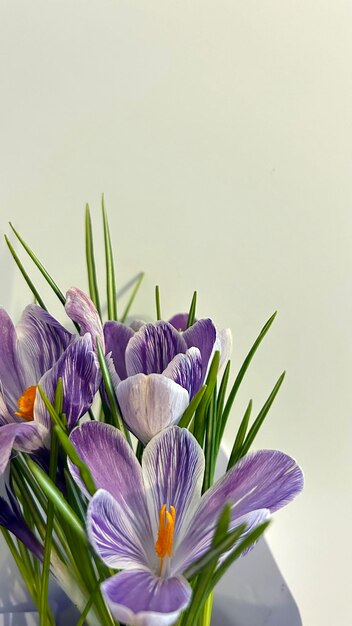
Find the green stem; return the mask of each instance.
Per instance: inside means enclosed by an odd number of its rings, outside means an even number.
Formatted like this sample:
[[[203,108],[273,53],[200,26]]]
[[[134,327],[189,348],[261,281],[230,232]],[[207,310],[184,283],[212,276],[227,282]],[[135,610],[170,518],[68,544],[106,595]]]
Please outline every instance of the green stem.
[[[198,626],[209,626],[211,625],[211,621],[213,602],[214,594],[210,593],[208,597],[202,610],[201,615],[198,621]]]
[[[39,613],[40,619],[40,626],[46,626],[46,616],[48,608],[48,590],[50,567],[50,561],[52,545],[52,537],[54,516],[55,508],[53,502],[49,499],[47,511],[47,518],[46,533],[44,547],[44,553],[41,584],[40,597],[40,609]],[[54,429],[52,429],[51,438],[49,473],[49,477],[55,484],[57,470],[58,454],[58,440]]]

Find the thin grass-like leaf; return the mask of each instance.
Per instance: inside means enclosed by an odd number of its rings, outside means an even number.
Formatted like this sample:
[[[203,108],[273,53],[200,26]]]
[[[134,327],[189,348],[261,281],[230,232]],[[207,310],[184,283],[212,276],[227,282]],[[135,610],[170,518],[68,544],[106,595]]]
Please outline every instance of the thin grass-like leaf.
[[[245,359],[238,373],[231,390],[222,415],[221,420],[219,420],[219,431],[217,440],[220,444],[227,421],[229,415],[240,385],[256,351],[270,328],[277,314],[276,311],[269,319],[262,329]]]
[[[40,596],[40,608],[39,612],[40,622],[40,626],[47,626],[48,597],[48,593],[50,566],[50,560],[52,545],[52,538],[54,515],[55,508],[52,500],[49,500],[47,512],[46,533],[44,545],[44,552],[42,572]],[[49,473],[49,478],[55,486],[58,457],[58,441],[54,429],[52,429],[51,436],[50,454]],[[58,406],[55,406],[57,411]]]
[[[219,391],[217,399],[217,422],[221,419],[225,402],[226,392],[230,373],[231,363],[228,359],[221,381]]]
[[[33,460],[28,459],[27,464],[30,470],[48,499],[51,501],[75,534],[86,544],[88,543],[84,528],[78,517],[67,503],[62,493],[47,475]]]
[[[212,546],[203,558],[203,564],[201,572],[198,576],[197,582],[194,591],[191,605],[186,614],[186,619],[182,622],[183,626],[193,626],[196,624],[201,611],[209,595],[208,590],[219,559],[222,554],[232,548],[234,544],[245,530],[245,524],[230,533],[226,533],[220,532],[219,525],[220,523],[224,524],[225,521],[229,522],[228,512],[226,510],[220,517],[213,539]],[[201,559],[197,561],[200,563]]]
[[[239,538],[245,531],[247,525],[243,524],[232,531],[224,534],[222,538],[218,538],[217,543],[212,545],[206,553],[191,565],[183,575],[188,579],[192,578],[200,573],[210,565],[215,560],[217,562],[222,554],[230,550]]]
[[[252,531],[247,535],[237,548],[230,553],[223,562],[217,569],[212,579],[210,589],[208,589],[209,594],[213,590],[219,581],[233,563],[238,558],[255,543],[257,542],[260,537],[265,531],[270,523],[270,519],[258,526]]]
[[[117,295],[114,264],[112,247],[108,221],[105,207],[104,194],[102,197],[102,210],[104,234],[106,269],[106,281],[107,297],[108,319],[111,320],[117,321]]]
[[[188,316],[187,324],[187,328],[189,328],[194,324],[196,312],[197,298],[197,291],[194,291],[194,293],[192,299]]]
[[[14,233],[17,238],[25,250],[39,270],[52,289],[59,299],[64,306],[67,299],[65,297],[54,280],[34,253],[18,232],[10,221],[10,226]]]
[[[54,429],[59,440],[67,455],[75,466],[79,469],[80,476],[90,495],[94,495],[96,488],[95,484],[90,471],[88,467],[81,459],[72,443],[69,438],[62,429],[58,426],[54,426]]]
[[[19,269],[27,284],[34,296],[35,301],[45,310],[47,309],[39,293],[30,278],[19,258],[12,245],[10,241],[6,235],[4,235],[5,240],[8,247]]]
[[[205,448],[205,467],[203,485],[203,493],[212,485],[215,468],[215,457],[216,435],[217,402],[216,385],[213,392],[213,396],[207,410],[206,419]]]
[[[237,462],[241,455],[241,450],[245,437],[247,430],[252,408],[252,400],[250,400],[239,428],[237,434],[231,453],[227,467],[227,471]]]
[[[128,432],[124,424],[120,410],[118,405],[109,370],[106,360],[98,339],[97,340],[97,354],[103,378],[103,380],[110,407],[110,409],[114,424],[125,436],[129,444],[132,446],[130,437]]]
[[[155,293],[156,311],[156,317],[157,321],[161,320],[161,314],[160,295],[160,290],[158,285],[156,285],[155,289]]]
[[[194,434],[199,444],[203,447],[204,438],[206,423],[206,410],[212,396],[216,384],[218,369],[219,367],[220,355],[219,351],[215,351],[212,362],[210,366],[206,381],[207,389],[196,411],[194,421]]]
[[[53,421],[59,428],[64,429],[61,417],[59,415],[55,409],[55,408],[50,402],[45,393],[43,389],[39,384],[37,387],[40,395],[45,405],[45,406],[49,413]]]
[[[121,318],[121,322],[124,323],[125,322],[130,310],[133,303],[138,292],[144,277],[144,272],[141,272],[138,277],[136,281],[136,283],[133,289],[130,297],[123,313]]]
[[[263,406],[256,419],[249,431],[247,436],[241,449],[241,457],[245,455],[249,450],[263,422],[269,411],[280,388],[283,382],[285,375],[284,371],[278,380],[273,389],[267,400]]]
[[[85,227],[85,235],[86,257],[88,280],[90,297],[95,305],[101,319],[101,311],[99,293],[96,272],[92,226],[90,212],[88,203],[86,204]]]
[[[207,389],[207,385],[203,385],[194,396],[182,416],[178,424],[179,427],[183,428],[187,428],[189,425],[195,412],[197,409]]]

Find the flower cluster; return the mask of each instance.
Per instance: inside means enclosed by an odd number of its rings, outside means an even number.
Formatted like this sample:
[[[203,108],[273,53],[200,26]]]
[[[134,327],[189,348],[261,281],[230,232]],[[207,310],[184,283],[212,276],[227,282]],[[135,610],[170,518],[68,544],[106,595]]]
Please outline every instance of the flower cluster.
[[[303,482],[302,471],[292,458],[278,451],[264,450],[243,455],[216,484],[205,484],[204,429],[201,437],[192,429],[177,426],[192,402],[204,389],[214,357],[220,352],[219,367],[226,363],[231,349],[231,334],[228,330],[218,331],[211,319],[201,319],[188,326],[188,315],[177,315],[169,320],[150,323],[135,321],[130,325],[110,320],[103,325],[95,305],[80,289],[72,288],[66,295],[65,313],[80,328],[80,334],[71,333],[40,306],[29,305],[16,328],[4,309],[0,310],[0,471],[4,474],[11,458],[20,452],[29,454],[49,474],[53,424],[50,408],[54,406],[59,380],[62,386],[61,418],[63,428],[69,435],[79,462],[71,457],[67,463],[72,476],[82,493],[82,502],[87,508],[86,527],[90,543],[106,566],[119,572],[103,581],[102,592],[115,619],[132,626],[172,625],[191,603],[192,588],[187,577],[190,568],[212,549],[221,511],[228,505],[230,512],[226,533],[238,530],[236,542],[219,557],[218,564],[275,511],[289,502],[302,490]],[[43,546],[27,524],[11,489],[7,486],[8,500],[3,499],[0,523],[16,535],[39,559],[43,559]],[[107,420],[95,420],[91,408],[99,391],[107,416],[110,408],[98,356],[99,347],[105,355],[105,364],[125,429],[121,430]],[[94,483],[93,492],[88,491],[82,467],[88,472]],[[128,431],[139,441],[139,454],[135,451]],[[66,462],[63,454],[58,460],[57,472]],[[89,409],[91,420],[79,422]],[[202,408],[206,420],[207,405]]]

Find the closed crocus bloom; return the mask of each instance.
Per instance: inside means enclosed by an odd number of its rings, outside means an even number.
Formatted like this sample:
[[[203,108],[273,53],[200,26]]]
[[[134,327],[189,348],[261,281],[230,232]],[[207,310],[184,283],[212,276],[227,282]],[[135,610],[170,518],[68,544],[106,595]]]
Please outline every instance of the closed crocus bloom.
[[[51,420],[38,390],[39,384],[53,404],[58,380],[61,376],[63,383],[63,411],[67,417],[68,425],[71,429],[92,403],[94,395],[100,383],[100,373],[92,347],[92,341],[89,333],[82,337],[76,337],[69,332],[56,320],[39,306],[29,305],[25,310],[19,323],[16,328],[4,309],[0,309],[0,474],[4,471],[10,457],[12,449],[28,452],[49,448]]]
[[[174,624],[180,614],[190,602],[192,590],[183,573],[210,548],[220,513],[227,502],[231,505],[231,530],[246,524],[245,535],[267,519],[270,514],[288,503],[301,491],[303,484],[302,471],[292,458],[278,451],[264,450],[245,456],[212,487],[201,496],[204,471],[204,454],[197,441],[189,431],[176,426],[168,428],[151,440],[144,450],[141,466],[120,431],[106,424],[86,422],[71,433],[71,440],[80,456],[89,468],[98,489],[91,500],[88,509],[87,525],[89,538],[96,551],[108,567],[123,570],[102,583],[102,590],[114,616],[120,621],[131,626],[157,626]],[[85,492],[78,469],[70,463],[71,474]]]
[[[102,327],[99,317],[94,305],[86,295],[75,287],[67,292],[66,310],[69,316],[94,337],[99,339],[106,354],[112,362],[111,373],[116,393],[126,425],[145,444],[161,430],[178,422],[191,400],[204,383],[215,350],[221,350],[226,359],[231,342],[229,330],[223,334],[219,333],[211,319],[202,319],[195,322],[188,330],[178,330],[171,322],[159,321],[152,323],[139,323],[133,328],[119,322],[109,321]]]

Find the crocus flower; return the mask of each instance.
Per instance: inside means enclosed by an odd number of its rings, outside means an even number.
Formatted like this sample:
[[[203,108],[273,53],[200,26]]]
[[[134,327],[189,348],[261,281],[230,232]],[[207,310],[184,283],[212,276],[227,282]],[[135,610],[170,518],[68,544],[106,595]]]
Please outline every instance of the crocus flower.
[[[73,320],[79,323],[84,332],[90,332],[94,340],[98,338],[110,360],[110,369],[118,401],[127,426],[143,443],[147,443],[152,437],[163,429],[178,422],[190,401],[204,382],[214,351],[223,347],[223,354],[227,353],[231,340],[230,331],[218,333],[211,319],[201,319],[186,331],[178,331],[170,322],[160,321],[154,323],[138,324],[137,329],[115,321],[108,321],[103,328],[95,307],[89,298],[78,289],[70,289],[67,293],[66,311]]]
[[[156,626],[173,624],[190,602],[192,590],[183,574],[192,562],[196,560],[210,547],[220,512],[226,503],[232,504],[231,529],[246,523],[246,533],[268,518],[270,514],[289,502],[301,491],[303,484],[302,472],[293,459],[278,451],[263,450],[246,456],[202,496],[201,492],[204,470],[204,454],[197,441],[189,431],[175,426],[168,428],[152,439],[144,450],[141,467],[120,431],[106,424],[90,422],[83,424],[72,432],[71,439],[83,461],[88,465],[98,489],[88,506],[87,525],[89,538],[99,556],[109,567],[123,570],[104,582],[102,590],[113,613],[119,621],[134,626]],[[84,491],[77,468],[71,464],[70,469],[75,480]]]
[[[0,474],[4,471],[10,457],[12,449],[28,452],[49,448],[51,419],[37,389],[39,383],[49,399],[53,404],[58,377],[62,377],[64,401],[63,410],[67,417],[69,428],[72,428],[89,407],[100,382],[100,374],[90,335],[75,337],[62,326],[48,313],[38,306],[30,305],[25,309],[20,322],[16,328],[4,309],[0,309]]]

